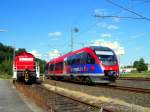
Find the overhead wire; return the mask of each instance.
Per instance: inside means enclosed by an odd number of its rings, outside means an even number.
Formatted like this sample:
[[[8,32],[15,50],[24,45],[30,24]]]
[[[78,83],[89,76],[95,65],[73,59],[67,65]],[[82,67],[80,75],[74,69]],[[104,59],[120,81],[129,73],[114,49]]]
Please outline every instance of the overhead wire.
[[[129,9],[121,5],[116,3],[111,0],[104,0],[107,2],[117,7],[119,7],[119,8],[131,13],[139,17],[133,17],[119,16],[112,16],[114,15],[110,16],[108,15],[109,16],[103,15],[94,15],[95,17],[108,18],[106,17],[111,18],[123,18],[136,19],[143,19],[149,21],[150,21],[150,18],[143,16],[143,15]]]
[[[136,19],[145,19],[143,18],[136,17],[124,16],[116,16],[110,15],[106,16],[100,15],[94,15],[95,17],[108,18],[123,18]]]

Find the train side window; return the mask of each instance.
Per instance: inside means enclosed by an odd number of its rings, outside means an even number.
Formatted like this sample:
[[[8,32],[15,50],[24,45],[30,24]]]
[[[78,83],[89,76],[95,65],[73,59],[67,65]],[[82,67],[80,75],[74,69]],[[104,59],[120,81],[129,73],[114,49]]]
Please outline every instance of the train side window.
[[[67,64],[70,65],[72,64],[72,56],[71,56],[67,58]]]
[[[67,60],[67,64],[70,65],[71,65],[71,57],[68,57]]]
[[[63,62],[59,62],[59,70],[63,70]]]
[[[81,60],[81,54],[76,54],[75,56],[75,60],[74,64],[75,64],[79,65]]]
[[[89,54],[87,54],[87,64],[95,64],[95,59]]]
[[[71,55],[71,65],[74,65],[76,60],[76,58],[74,54],[72,57]]]
[[[55,63],[55,71],[58,70],[58,63]]]
[[[55,70],[63,70],[63,62],[58,62],[60,63],[56,63],[55,66]]]
[[[81,64],[86,64],[87,58],[87,53],[83,52],[82,54],[81,52]]]
[[[54,69],[54,64],[50,64],[49,69],[51,71],[55,70]]]
[[[49,70],[49,64],[46,64],[46,70]]]
[[[76,54],[71,56],[67,58],[67,64],[69,65],[73,65],[77,64],[78,66],[81,62],[81,52],[80,54]]]

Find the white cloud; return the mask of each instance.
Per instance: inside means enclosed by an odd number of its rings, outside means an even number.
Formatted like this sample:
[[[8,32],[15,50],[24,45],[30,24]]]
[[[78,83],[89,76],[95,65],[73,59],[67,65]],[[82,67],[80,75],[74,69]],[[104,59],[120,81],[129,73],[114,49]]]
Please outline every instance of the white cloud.
[[[101,23],[99,23],[95,24],[99,27],[104,28],[111,30],[115,30],[119,29],[119,27],[115,25],[112,24],[108,25],[107,23],[103,22]]]
[[[144,48],[142,47],[136,47],[135,49],[136,51],[140,51]]]
[[[97,15],[102,15],[100,16],[105,15],[108,13],[103,9],[98,8],[94,10],[94,14]]]
[[[114,30],[120,29],[119,28],[119,27],[115,25],[109,25],[108,24],[107,29]]]
[[[120,22],[120,18],[115,17],[112,19],[116,22]]]
[[[108,25],[104,22],[102,23],[97,23],[96,25],[99,27],[106,28]]]
[[[139,37],[136,35],[132,36],[131,35],[131,39],[137,39]]]
[[[139,38],[139,37],[143,37],[145,35],[142,33],[138,33],[140,34],[136,34],[132,36],[131,35],[131,39],[134,39],[132,40]]]
[[[117,41],[111,42],[109,42],[101,40],[95,40],[93,44],[91,45],[98,46],[103,46],[108,47],[114,50],[117,55],[121,55],[125,54],[124,47],[120,46],[120,45]]]
[[[108,33],[104,33],[100,35],[102,36],[100,37],[108,38],[112,37],[112,35]]]
[[[51,32],[47,34],[50,36],[53,37],[59,37],[63,34],[60,32]]]
[[[29,52],[32,54],[37,58],[42,58],[42,54],[40,54],[37,50],[33,50]]]
[[[48,52],[48,55],[50,58],[51,59],[58,57],[62,54],[61,53],[59,50],[55,49],[51,50],[53,51]]]
[[[0,32],[7,32],[9,30],[4,29],[0,29]]]

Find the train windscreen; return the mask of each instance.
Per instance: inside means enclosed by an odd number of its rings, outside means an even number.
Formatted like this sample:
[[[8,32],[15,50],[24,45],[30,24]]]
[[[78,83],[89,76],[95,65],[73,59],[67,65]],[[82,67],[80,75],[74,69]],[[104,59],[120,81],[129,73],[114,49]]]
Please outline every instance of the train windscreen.
[[[112,51],[95,51],[96,54],[101,62],[105,65],[116,65],[117,63],[117,59],[115,55]]]

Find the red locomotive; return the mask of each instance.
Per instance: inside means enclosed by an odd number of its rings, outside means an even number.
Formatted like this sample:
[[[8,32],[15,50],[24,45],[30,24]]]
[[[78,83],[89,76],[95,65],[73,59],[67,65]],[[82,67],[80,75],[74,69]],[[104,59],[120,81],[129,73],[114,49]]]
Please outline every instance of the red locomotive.
[[[89,46],[91,47],[86,47],[79,50],[74,51],[62,56],[52,60],[47,63],[46,68],[46,75],[47,77],[51,77],[53,79],[57,79],[72,80],[91,83],[108,83],[115,82],[115,80],[119,73],[119,67],[117,57],[113,50],[107,47],[97,46]]]
[[[33,83],[35,82],[38,77],[39,79],[39,68],[35,61],[35,58],[31,53],[23,52],[21,53],[20,53],[17,55],[15,57],[13,61],[13,78],[19,81],[29,83]]]

